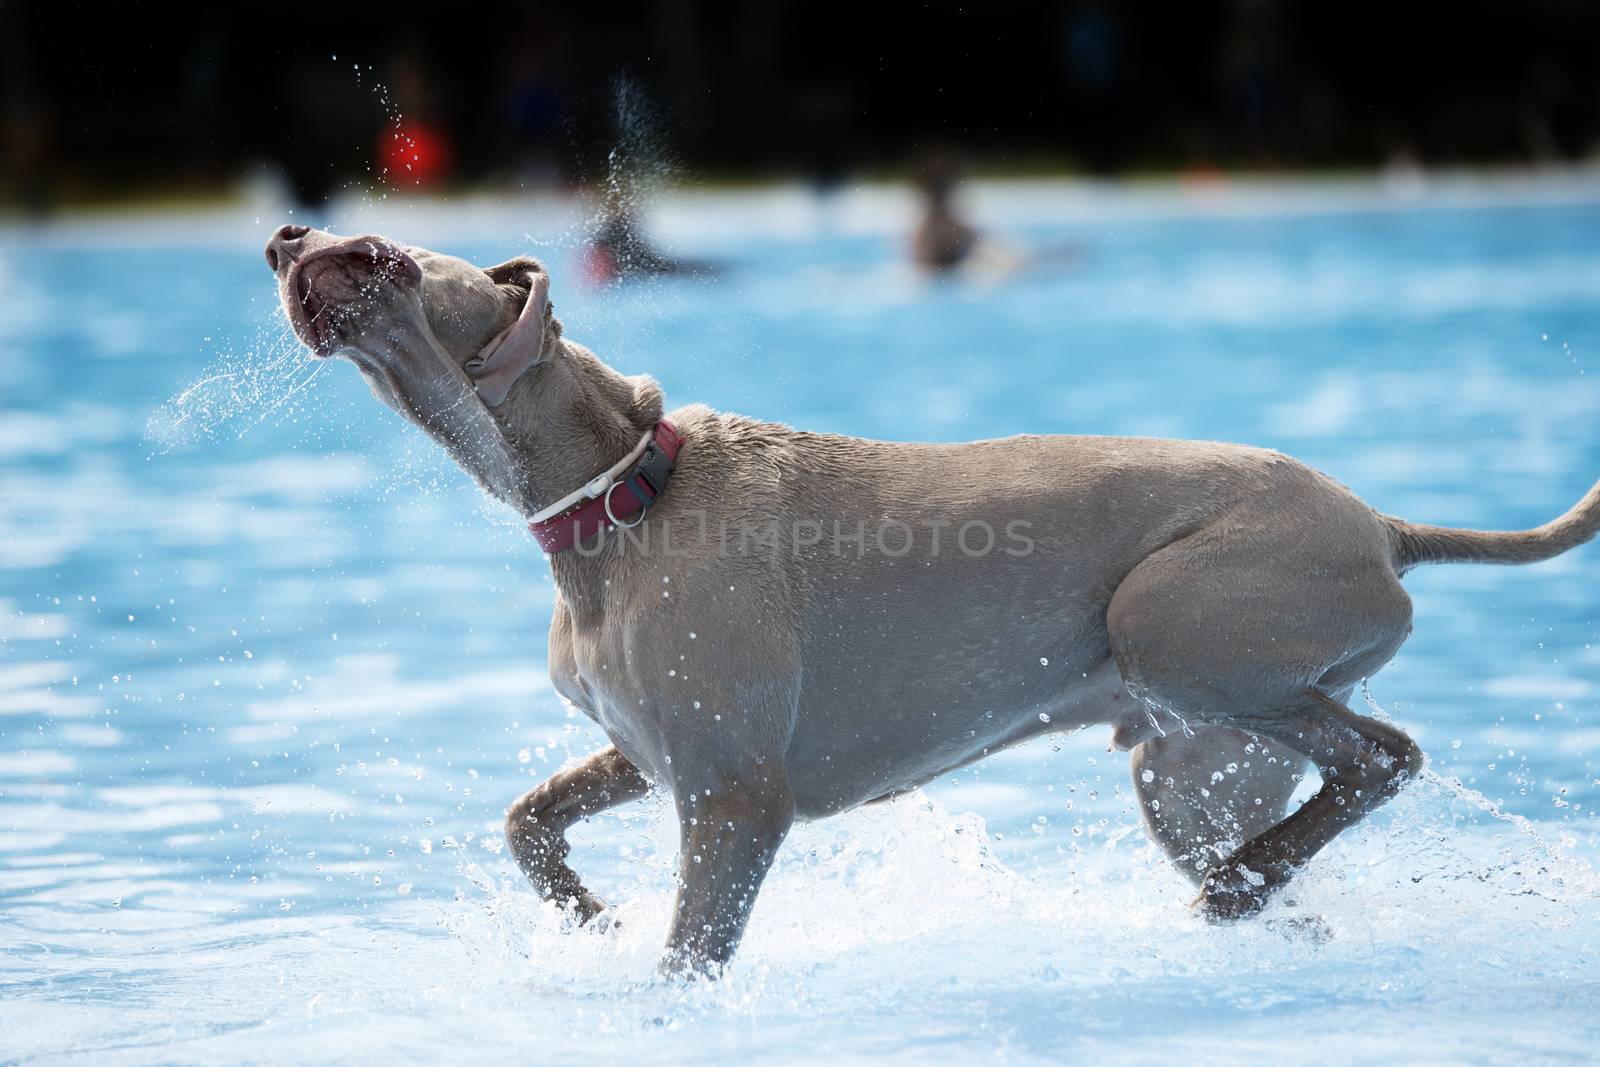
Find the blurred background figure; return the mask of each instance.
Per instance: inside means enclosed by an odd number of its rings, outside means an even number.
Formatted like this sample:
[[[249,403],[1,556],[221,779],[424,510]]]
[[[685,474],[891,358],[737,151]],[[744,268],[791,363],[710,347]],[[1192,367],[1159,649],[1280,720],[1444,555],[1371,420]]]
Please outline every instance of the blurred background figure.
[[[909,241],[913,264],[927,275],[959,275],[972,280],[995,282],[1023,271],[1070,268],[1080,259],[1080,249],[1071,243],[1038,244],[1023,247],[984,233],[964,217],[959,200],[964,171],[957,155],[947,144],[932,146],[912,169],[912,182],[920,195],[920,216]]]
[[[698,261],[676,259],[657,250],[640,231],[632,206],[618,197],[608,197],[597,230],[585,247],[581,259],[582,274],[589,283],[597,285],[634,278],[675,274],[711,275],[717,272],[715,265]]]
[[[619,74],[612,84],[608,120],[595,126],[606,131],[604,183],[599,212],[580,258],[583,276],[595,286],[634,278],[681,274],[713,275],[718,271],[713,263],[676,258],[658,249],[647,237],[640,222],[641,209],[657,191],[679,173],[664,120],[644,86],[628,74]]]
[[[955,203],[955,193],[960,177],[959,163],[948,149],[941,147],[930,150],[915,170],[914,182],[922,198],[921,217],[912,236],[911,253],[915,265],[928,273],[942,273],[962,266],[977,248],[980,237],[978,230],[959,216]]]

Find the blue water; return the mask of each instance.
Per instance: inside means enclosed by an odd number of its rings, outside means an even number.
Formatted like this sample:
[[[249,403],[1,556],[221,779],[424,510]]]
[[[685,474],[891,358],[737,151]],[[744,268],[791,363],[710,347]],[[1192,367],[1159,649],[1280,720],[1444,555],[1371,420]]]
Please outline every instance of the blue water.
[[[658,797],[577,831],[572,862],[617,909],[610,930],[570,930],[524,886],[501,846],[500,813],[514,796],[603,738],[550,691],[543,654],[553,587],[523,528],[368,395],[352,367],[305,363],[283,325],[258,247],[282,214],[249,211],[183,219],[110,219],[0,232],[0,1059],[45,1063],[442,1062],[929,1062],[1393,1060],[1506,1062],[1589,1058],[1599,1034],[1600,546],[1526,569],[1435,567],[1410,577],[1417,632],[1370,694],[1429,751],[1428,776],[1317,860],[1292,896],[1258,921],[1217,929],[1187,913],[1191,890],[1150,848],[1136,822],[1125,764],[1100,731],[1011,751],[892,804],[799,829],[787,844],[728,980],[686,989],[652,977],[671,897],[675,830]],[[565,328],[624,371],[656,374],[673,404],[698,401],[811,428],[890,438],[956,440],[1027,431],[1196,436],[1279,447],[1335,475],[1381,510],[1425,522],[1521,528],[1559,514],[1600,474],[1600,192],[1511,187],[1400,201],[1380,188],[1216,198],[1045,186],[985,189],[979,202],[1014,243],[1076,245],[1076,266],[992,283],[922,283],[898,265],[903,201],[863,192],[820,206],[795,193],[706,195],[665,205],[657,219],[668,242],[727,265],[720,279],[585,289],[571,267],[580,212],[562,204],[342,204],[325,220],[494,262],[530,249],[547,258]]]

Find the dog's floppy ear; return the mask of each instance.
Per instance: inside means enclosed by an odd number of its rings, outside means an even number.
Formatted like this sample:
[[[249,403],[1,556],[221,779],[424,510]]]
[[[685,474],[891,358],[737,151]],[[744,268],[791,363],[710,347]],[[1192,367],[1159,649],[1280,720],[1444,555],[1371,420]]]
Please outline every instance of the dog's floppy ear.
[[[491,407],[503,403],[515,381],[540,360],[544,349],[548,303],[549,277],[535,261],[522,259],[490,269],[487,273],[498,282],[511,282],[515,274],[523,274],[532,285],[527,300],[515,322],[489,342],[479,353],[466,362],[464,369],[482,400]]]

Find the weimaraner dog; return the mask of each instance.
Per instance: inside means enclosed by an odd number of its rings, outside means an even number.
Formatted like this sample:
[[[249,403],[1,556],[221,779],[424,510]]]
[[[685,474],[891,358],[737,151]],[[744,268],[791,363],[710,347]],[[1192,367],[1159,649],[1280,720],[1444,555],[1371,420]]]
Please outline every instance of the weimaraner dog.
[[[1531,531],[1498,533],[1421,526],[1378,513],[1329,478],[1277,452],[1218,443],[1084,436],[1024,436],[965,444],[891,443],[806,432],[691,405],[664,417],[662,390],[650,377],[623,377],[566,336],[551,311],[548,274],[530,257],[488,268],[374,236],[346,238],[289,224],[265,248],[290,324],[314,354],[353,360],[378,398],[440,443],[487,491],[530,518],[559,590],[548,642],[554,687],[601,726],[614,745],[570,766],[513,803],[505,824],[512,853],[539,891],[587,921],[604,907],[566,863],[565,831],[577,821],[662,786],[671,790],[681,831],[680,884],[663,966],[668,972],[715,973],[732,957],[765,874],[790,825],[893,796],[1028,738],[1108,723],[1117,747],[1129,748],[1148,831],[1200,889],[1196,907],[1217,919],[1249,915],[1337,835],[1397,792],[1423,765],[1422,751],[1399,729],[1351,711],[1349,693],[1393,657],[1411,629],[1411,603],[1399,580],[1411,566],[1440,562],[1524,563],[1547,559],[1590,539],[1600,525],[1600,483],[1563,517]],[[1285,811],[1309,761],[1321,787],[1290,814]]]

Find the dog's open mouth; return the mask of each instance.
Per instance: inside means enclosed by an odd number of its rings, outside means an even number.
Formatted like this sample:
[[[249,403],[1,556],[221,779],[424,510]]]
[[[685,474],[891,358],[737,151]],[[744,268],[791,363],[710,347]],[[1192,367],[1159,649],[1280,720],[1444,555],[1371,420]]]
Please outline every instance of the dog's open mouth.
[[[340,344],[341,335],[373,309],[392,286],[415,282],[421,274],[416,265],[403,251],[379,239],[359,238],[313,254],[295,263],[286,280],[283,304],[295,334],[318,357],[330,356]]]

